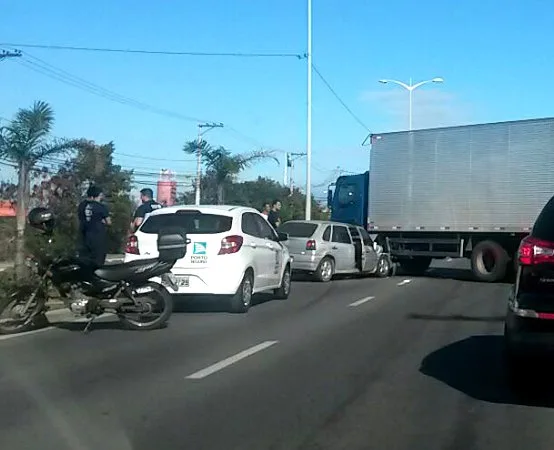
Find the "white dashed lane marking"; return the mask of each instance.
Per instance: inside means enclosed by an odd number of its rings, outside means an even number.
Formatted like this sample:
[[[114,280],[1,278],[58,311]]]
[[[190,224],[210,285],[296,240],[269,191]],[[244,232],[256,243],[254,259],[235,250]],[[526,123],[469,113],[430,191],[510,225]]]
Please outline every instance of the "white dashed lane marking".
[[[374,299],[376,297],[372,296],[370,296],[357,300],[347,306],[351,307],[355,307],[363,304]]]
[[[278,343],[280,341],[266,341],[249,348],[228,358],[225,359],[185,377],[188,379],[202,379],[238,362],[239,361],[266,349]]]
[[[397,286],[402,286],[408,284],[413,280],[410,279],[406,279],[402,281],[398,283],[397,282]]]

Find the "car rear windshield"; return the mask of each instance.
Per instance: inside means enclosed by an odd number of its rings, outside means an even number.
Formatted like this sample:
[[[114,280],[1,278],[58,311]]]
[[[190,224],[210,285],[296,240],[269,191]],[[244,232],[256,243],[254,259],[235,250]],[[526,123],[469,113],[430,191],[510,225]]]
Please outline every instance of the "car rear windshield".
[[[151,216],[146,220],[140,229],[141,232],[151,234],[158,234],[160,229],[168,227],[179,227],[185,229],[187,234],[213,234],[225,232],[230,230],[232,225],[232,217],[225,216],[214,214],[205,214],[193,212],[192,213],[184,212],[185,213],[166,214],[162,214]]]
[[[554,198],[552,198],[544,207],[537,219],[532,230],[532,235],[536,238],[552,242],[554,242]]]
[[[307,238],[312,236],[316,230],[318,226],[317,224],[306,223],[300,222],[290,222],[282,225],[279,229],[280,232],[287,233],[290,237]]]

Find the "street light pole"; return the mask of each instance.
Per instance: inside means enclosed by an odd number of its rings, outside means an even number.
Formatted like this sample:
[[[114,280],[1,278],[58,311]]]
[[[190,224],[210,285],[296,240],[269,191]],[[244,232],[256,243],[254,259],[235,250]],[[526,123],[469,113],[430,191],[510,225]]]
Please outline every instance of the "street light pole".
[[[307,134],[306,157],[306,194],[305,217],[306,220],[311,220],[311,171],[312,149],[312,0],[307,0],[307,6],[308,10],[307,29],[308,34],[307,39],[307,123]]]
[[[412,83],[412,79],[411,77],[408,84],[397,80],[387,79],[383,79],[378,81],[384,84],[391,83],[396,84],[409,91],[409,128],[410,132],[413,129],[412,124],[412,119],[413,97],[413,91],[419,87],[431,83],[440,83],[444,82],[444,78],[436,77],[429,80],[422,81],[415,84]]]
[[[412,116],[413,106],[413,92],[414,88],[412,88],[413,84],[412,83],[412,79],[410,76],[410,79],[409,84],[411,88],[409,90],[409,130],[411,131],[413,127],[412,120],[413,114]]]
[[[198,125],[197,150],[197,165],[195,187],[195,204],[196,206],[200,205],[201,184],[202,164],[202,136],[212,129],[215,128],[222,128],[224,124],[220,123],[205,123]],[[202,131],[202,128],[206,128],[206,130]]]

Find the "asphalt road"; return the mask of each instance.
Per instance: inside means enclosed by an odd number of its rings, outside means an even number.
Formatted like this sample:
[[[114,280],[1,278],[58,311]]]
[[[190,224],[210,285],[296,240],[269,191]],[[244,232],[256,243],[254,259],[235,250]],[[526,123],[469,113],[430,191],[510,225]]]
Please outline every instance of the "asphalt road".
[[[554,397],[545,390],[539,397],[527,398],[515,394],[508,386],[500,357],[502,322],[508,285],[467,282],[468,275],[447,262],[447,270],[433,269],[428,277],[414,278],[399,276],[387,279],[345,279],[323,284],[301,281],[293,283],[293,293],[288,301],[264,301],[265,297],[245,316],[218,311],[218,305],[191,304],[173,316],[168,329],[145,333],[120,330],[115,322],[98,323],[90,335],[80,334],[81,324],[61,323],[47,331],[0,341],[0,449],[158,449],[229,450],[360,449],[453,450],[554,448]]]

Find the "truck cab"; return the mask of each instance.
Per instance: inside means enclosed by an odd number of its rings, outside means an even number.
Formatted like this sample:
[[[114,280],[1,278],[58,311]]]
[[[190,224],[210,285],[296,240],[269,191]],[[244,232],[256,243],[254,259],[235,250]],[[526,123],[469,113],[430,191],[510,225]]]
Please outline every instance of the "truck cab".
[[[360,226],[367,230],[368,220],[369,188],[369,171],[361,174],[340,176],[336,181],[333,186],[329,186],[327,198],[328,207],[331,211],[331,216],[330,220],[338,222],[346,223]]]

